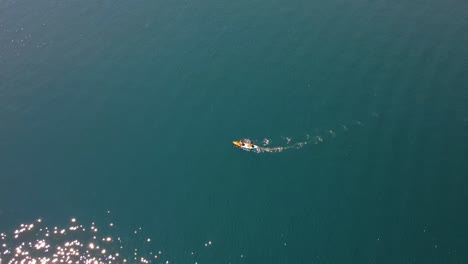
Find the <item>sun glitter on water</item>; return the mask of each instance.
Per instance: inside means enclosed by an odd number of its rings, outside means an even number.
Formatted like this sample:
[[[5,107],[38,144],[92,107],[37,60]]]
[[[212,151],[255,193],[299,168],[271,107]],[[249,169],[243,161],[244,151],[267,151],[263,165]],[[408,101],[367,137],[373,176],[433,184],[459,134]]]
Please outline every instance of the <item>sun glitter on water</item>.
[[[110,234],[102,234],[95,223],[86,226],[79,223],[76,218],[72,218],[66,227],[48,227],[42,219],[37,219],[33,223],[25,224],[20,224],[19,227],[10,234],[0,233],[0,264],[31,263],[88,263],[92,264],[111,263],[151,263],[156,260],[163,263],[169,263],[168,260],[163,259],[160,251],[155,254],[146,250],[140,250],[137,248],[128,248],[122,240],[120,236],[116,236],[116,232],[110,232]],[[141,238],[142,243],[151,243],[151,238]],[[111,223],[101,229],[113,229],[115,224]]]

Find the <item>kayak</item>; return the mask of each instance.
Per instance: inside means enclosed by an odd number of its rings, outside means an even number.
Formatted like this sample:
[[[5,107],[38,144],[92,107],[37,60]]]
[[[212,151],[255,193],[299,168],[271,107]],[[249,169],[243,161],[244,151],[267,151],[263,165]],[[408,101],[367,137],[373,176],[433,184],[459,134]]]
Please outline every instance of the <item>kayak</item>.
[[[250,150],[256,149],[260,148],[256,145],[250,142],[246,142],[246,141],[241,140],[239,141],[232,141],[233,145],[237,147],[246,150]]]

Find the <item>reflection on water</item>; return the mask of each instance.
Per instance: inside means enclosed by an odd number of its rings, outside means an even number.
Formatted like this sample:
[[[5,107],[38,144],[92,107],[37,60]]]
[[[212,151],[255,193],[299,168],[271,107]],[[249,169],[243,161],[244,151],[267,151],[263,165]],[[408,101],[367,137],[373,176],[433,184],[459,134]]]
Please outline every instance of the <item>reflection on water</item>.
[[[95,222],[88,225],[81,224],[77,219],[72,218],[66,226],[56,226],[50,227],[41,219],[37,219],[32,223],[20,224],[18,228],[10,233],[0,233],[1,246],[0,253],[0,264],[9,263],[91,263],[95,264],[102,263],[169,263],[168,259],[163,259],[162,252],[159,251],[154,253],[148,249],[152,239],[140,235],[141,228],[134,231],[132,236],[126,241],[119,235],[114,223],[108,223],[103,226],[98,226]]]
[[[40,218],[32,222],[19,224],[16,230],[0,233],[0,264],[33,263],[87,263],[91,264],[112,263],[148,263],[169,264],[175,262],[153,244],[153,239],[146,235],[141,226],[128,232],[122,232],[123,227],[110,220],[104,223],[91,222],[87,224],[82,223],[76,218],[72,218],[63,226],[52,226]],[[178,262],[199,264],[201,260],[205,264],[206,257],[210,257],[210,249],[214,244],[213,240],[208,240],[186,252],[178,257]],[[243,264],[244,255],[240,255],[239,262]]]

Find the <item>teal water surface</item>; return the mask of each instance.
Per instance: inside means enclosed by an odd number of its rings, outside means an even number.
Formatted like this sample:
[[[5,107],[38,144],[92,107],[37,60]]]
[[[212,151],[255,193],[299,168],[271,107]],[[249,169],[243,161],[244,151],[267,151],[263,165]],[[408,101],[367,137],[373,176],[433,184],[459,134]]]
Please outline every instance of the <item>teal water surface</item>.
[[[71,216],[90,221],[107,221],[104,215],[110,209],[114,222],[126,230],[141,226],[152,240],[151,250],[164,252],[173,263],[468,263],[468,217],[466,206],[468,199],[468,76],[468,2],[459,0],[439,1],[341,1],[270,1],[106,0],[56,1],[8,0],[0,2],[0,232],[10,233],[19,224],[41,217],[54,224],[65,224]],[[300,149],[292,149],[279,153],[249,153],[234,148],[230,143],[241,138],[271,139],[273,145],[286,146],[286,136],[299,141],[307,136],[316,139]]]

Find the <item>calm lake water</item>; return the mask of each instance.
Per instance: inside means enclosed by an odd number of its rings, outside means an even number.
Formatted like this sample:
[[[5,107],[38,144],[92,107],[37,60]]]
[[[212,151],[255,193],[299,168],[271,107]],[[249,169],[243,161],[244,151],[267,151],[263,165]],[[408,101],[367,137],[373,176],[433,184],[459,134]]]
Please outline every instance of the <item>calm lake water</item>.
[[[120,229],[108,232],[113,238],[121,235],[141,253],[164,254],[155,263],[291,263],[468,263],[468,84],[468,2],[460,0],[439,1],[257,0],[248,1],[132,0],[67,0],[0,0],[0,231],[11,244],[16,226],[42,219],[50,226],[69,227],[72,216],[89,226],[93,221],[103,230],[110,222]],[[252,153],[233,148],[231,141],[249,137],[259,146],[267,138],[272,146],[286,147],[298,142],[307,142],[301,149],[291,148],[279,153]],[[12,260],[12,255],[0,253],[0,262]],[[129,235],[139,231],[144,243]],[[34,230],[29,233],[41,238],[44,234]]]

